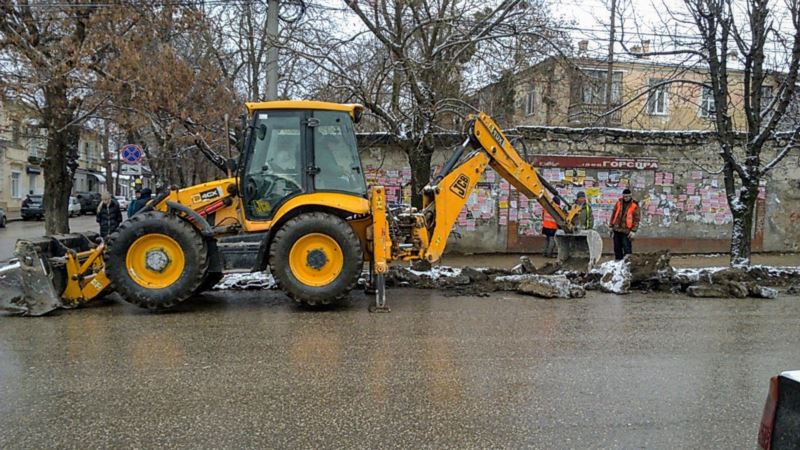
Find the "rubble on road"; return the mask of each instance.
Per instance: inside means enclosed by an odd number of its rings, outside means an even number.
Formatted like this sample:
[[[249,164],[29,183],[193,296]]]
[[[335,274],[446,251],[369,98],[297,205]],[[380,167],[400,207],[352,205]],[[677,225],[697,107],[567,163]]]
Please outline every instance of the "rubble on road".
[[[446,290],[446,295],[484,295],[497,291],[511,291],[544,298],[573,298],[585,296],[585,290],[600,290],[607,293],[624,294],[634,291],[652,291],[682,293],[696,297],[753,298],[776,298],[778,294],[777,286],[786,286],[800,281],[800,268],[780,268],[757,266],[737,268],[674,269],[670,264],[670,253],[666,251],[629,255],[621,261],[607,261],[588,273],[564,271],[556,264],[548,263],[541,267],[536,267],[528,256],[520,257],[520,264],[509,270],[493,268],[469,268],[461,269],[444,266],[434,266],[425,271],[399,266],[391,266],[386,285]]]
[[[699,298],[742,298],[747,297],[771,299],[778,296],[779,288],[787,288],[785,292],[790,295],[800,294],[800,268],[755,266],[676,269],[670,265],[670,252],[664,251],[629,255],[621,261],[607,261],[588,273],[564,271],[555,263],[549,262],[537,268],[527,256],[520,257],[520,264],[511,269],[437,266],[418,261],[406,266],[392,265],[386,276],[387,287],[407,287],[445,290],[445,296],[486,296],[495,291],[510,291],[542,298],[577,298],[585,296],[585,290],[600,290],[607,293],[624,294],[634,291],[654,291],[680,293]],[[270,273],[266,272],[238,273],[225,276],[213,289],[220,290],[276,289],[277,285]]]

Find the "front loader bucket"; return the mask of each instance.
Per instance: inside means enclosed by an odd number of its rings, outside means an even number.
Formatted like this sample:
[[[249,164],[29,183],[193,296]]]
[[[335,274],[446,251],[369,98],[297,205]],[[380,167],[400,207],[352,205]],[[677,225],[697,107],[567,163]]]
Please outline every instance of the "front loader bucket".
[[[15,250],[18,260],[4,267],[0,267],[0,311],[26,316],[39,316],[61,307],[60,293],[56,292],[52,280],[52,270],[46,258],[41,255],[37,246],[28,241],[18,241]]]
[[[562,269],[584,272],[590,271],[594,266],[598,264],[602,255],[603,244],[599,233],[593,230],[585,230],[570,234],[566,234],[560,231],[556,234],[556,240],[558,248],[558,261]]]
[[[17,241],[14,252],[16,260],[0,269],[0,311],[25,316],[40,316],[59,308],[70,308],[75,306],[75,302],[65,302],[61,297],[67,283],[67,276],[64,262],[67,252],[82,252],[92,248],[97,235],[93,233],[50,236]]]

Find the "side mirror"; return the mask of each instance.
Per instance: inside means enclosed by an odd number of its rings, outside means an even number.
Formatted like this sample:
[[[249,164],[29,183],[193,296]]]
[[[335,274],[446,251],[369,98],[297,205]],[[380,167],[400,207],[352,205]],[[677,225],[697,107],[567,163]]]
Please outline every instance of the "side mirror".
[[[257,131],[257,136],[258,140],[264,140],[266,136],[267,129],[266,125],[262,123],[258,128]]]

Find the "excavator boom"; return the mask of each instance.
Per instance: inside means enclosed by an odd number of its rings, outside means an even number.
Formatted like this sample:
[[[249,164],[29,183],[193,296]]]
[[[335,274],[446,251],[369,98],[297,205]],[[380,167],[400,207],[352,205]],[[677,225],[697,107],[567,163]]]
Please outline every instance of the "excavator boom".
[[[454,152],[440,171],[423,191],[423,207],[420,212],[410,211],[391,218],[385,210],[377,211],[373,202],[374,245],[376,249],[390,248],[393,252],[374,251],[374,267],[385,267],[388,261],[422,259],[432,262],[438,261],[444,252],[447,240],[458,217],[487,167],[493,169],[526,197],[537,200],[543,208],[553,216],[560,228],[556,237],[559,247],[559,262],[564,269],[587,271],[599,262],[602,251],[602,240],[597,232],[590,230],[578,230],[573,225],[573,219],[581,210],[577,204],[563,210],[554,200],[558,195],[557,190],[539,175],[536,169],[520,155],[494,121],[487,114],[479,113],[468,120],[468,138]],[[372,187],[372,197],[381,196],[383,187]],[[379,233],[378,230],[392,230],[391,224],[395,225],[395,233]],[[400,230],[410,230],[404,235]]]

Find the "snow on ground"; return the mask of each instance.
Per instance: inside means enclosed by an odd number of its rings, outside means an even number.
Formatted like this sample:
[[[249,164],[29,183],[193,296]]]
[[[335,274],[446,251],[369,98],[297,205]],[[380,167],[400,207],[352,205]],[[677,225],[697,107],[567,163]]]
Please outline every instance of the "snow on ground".
[[[235,289],[239,290],[258,289],[273,289],[278,286],[273,277],[267,270],[263,272],[243,273],[234,273],[226,275],[214,288],[214,290],[220,290]]]
[[[592,273],[601,273],[600,284],[603,291],[620,294],[627,293],[630,287],[631,280],[630,263],[625,260],[614,260],[608,261],[593,269]]]
[[[688,268],[674,269],[674,275],[676,278],[679,277],[689,282],[695,282],[700,281],[701,276],[704,277],[708,277],[707,281],[711,282],[711,275],[715,273],[725,269],[725,267],[708,267],[704,268]]]
[[[425,276],[429,277],[435,281],[441,277],[454,277],[460,275],[462,270],[461,268],[457,268],[446,266],[433,266],[430,270],[424,271],[419,271],[411,269],[408,269],[409,272],[415,275],[420,276]]]

